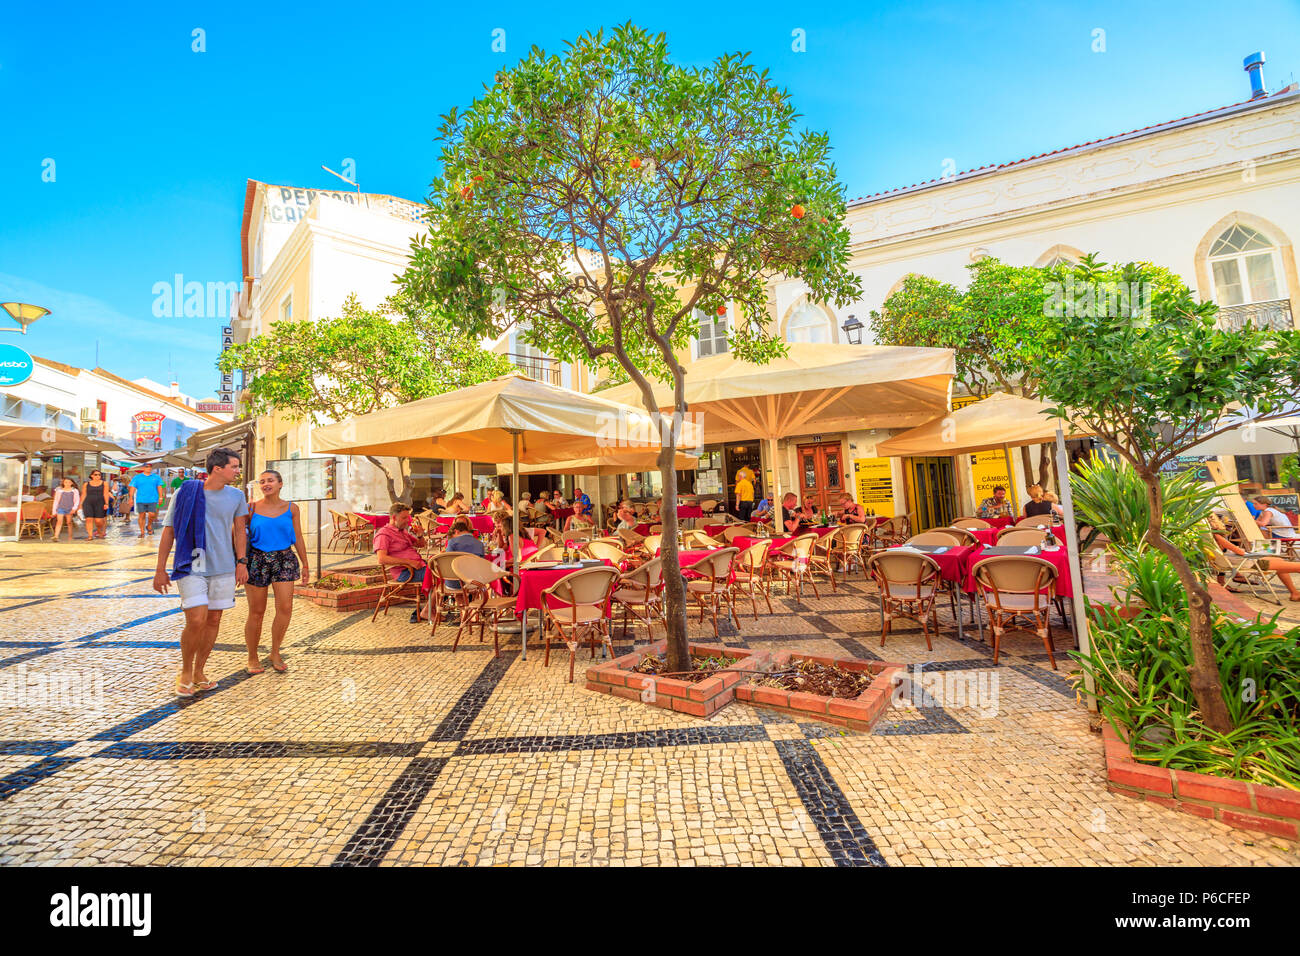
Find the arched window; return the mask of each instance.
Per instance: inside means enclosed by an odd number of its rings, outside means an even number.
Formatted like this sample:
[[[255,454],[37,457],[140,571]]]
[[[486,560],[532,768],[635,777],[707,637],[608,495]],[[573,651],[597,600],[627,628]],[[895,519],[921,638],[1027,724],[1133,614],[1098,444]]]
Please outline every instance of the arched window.
[[[1220,307],[1227,307],[1279,300],[1286,295],[1281,279],[1282,271],[1278,248],[1263,233],[1247,225],[1236,223],[1221,233],[1211,246],[1209,256],[1214,287],[1214,299]]]
[[[791,342],[828,343],[835,341],[831,322],[825,311],[806,301],[794,311],[786,326],[786,341]]]
[[[1041,268],[1053,268],[1060,265],[1071,266],[1079,264],[1083,258],[1083,254],[1076,248],[1063,244],[1057,244],[1048,250],[1035,262],[1035,266]]]

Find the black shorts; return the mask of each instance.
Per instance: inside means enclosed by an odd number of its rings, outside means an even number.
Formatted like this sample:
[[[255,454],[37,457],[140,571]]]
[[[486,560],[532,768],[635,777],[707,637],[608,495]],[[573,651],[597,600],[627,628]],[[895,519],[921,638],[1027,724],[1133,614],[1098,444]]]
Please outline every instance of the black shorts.
[[[264,588],[276,582],[293,582],[298,580],[301,572],[297,556],[293,548],[267,552],[250,548],[248,555],[248,585]]]

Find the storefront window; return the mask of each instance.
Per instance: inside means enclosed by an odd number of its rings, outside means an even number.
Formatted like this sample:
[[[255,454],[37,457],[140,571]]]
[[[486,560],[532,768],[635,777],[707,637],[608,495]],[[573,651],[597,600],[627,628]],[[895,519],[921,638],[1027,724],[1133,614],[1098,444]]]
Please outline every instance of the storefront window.
[[[423,502],[427,504],[436,490],[441,489],[450,494],[450,481],[453,465],[451,461],[439,459],[411,459],[409,463],[412,483],[412,503]]]
[[[495,464],[474,462],[471,465],[471,476],[474,492],[472,496],[472,502],[476,504],[489,496],[491,491],[498,488],[497,468]]]

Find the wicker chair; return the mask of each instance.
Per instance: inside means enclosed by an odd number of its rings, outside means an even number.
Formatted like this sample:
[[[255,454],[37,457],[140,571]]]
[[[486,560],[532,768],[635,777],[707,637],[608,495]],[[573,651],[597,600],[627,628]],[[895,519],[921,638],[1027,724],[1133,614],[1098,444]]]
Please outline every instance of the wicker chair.
[[[972,517],[964,517],[953,520],[951,527],[958,528],[972,530],[985,529],[991,527],[990,523],[983,519]]]
[[[662,580],[662,561],[657,557],[620,576],[611,598],[614,606],[621,606],[623,610],[623,636],[627,637],[630,618],[634,617],[647,626],[647,640],[653,640],[653,620],[665,621],[661,593]]]
[[[482,644],[486,625],[491,623],[494,642],[494,656],[499,658],[499,626],[501,617],[508,614],[513,619],[517,599],[513,597],[496,595],[492,588],[493,584],[504,579],[517,578],[509,572],[497,568],[489,561],[474,554],[453,554],[452,567],[455,575],[462,583],[463,610],[460,623],[452,648],[453,654],[457,648],[461,634],[466,628],[478,623]]]
[[[616,545],[600,541],[593,541],[588,543],[581,549],[593,558],[608,560],[613,566],[618,567],[627,557],[624,551]]]
[[[612,659],[614,654],[607,616],[611,595],[621,575],[614,568],[604,566],[581,570],[565,576],[543,592],[542,599],[544,618],[545,647],[544,666],[549,666],[549,660],[552,632],[556,632],[570,650],[569,682],[573,682],[577,649],[584,638],[588,639],[594,659],[596,636],[600,636]],[[552,607],[552,599],[566,606],[557,608]]]
[[[430,566],[433,584],[430,596],[431,607],[430,624],[430,632],[431,636],[442,621],[445,601],[450,600],[462,617],[467,598],[466,590],[462,587],[449,587],[448,582],[461,583],[455,572],[454,561],[461,555],[456,552],[444,552],[434,556]]]
[[[788,594],[790,583],[794,583],[797,603],[802,604],[802,581],[807,576],[816,597],[820,596],[815,583],[808,571],[812,549],[818,537],[814,532],[796,537],[778,548],[776,554],[782,556],[771,559],[770,565],[775,575],[779,576],[786,582]]]
[[[1057,568],[1045,559],[1028,556],[995,556],[980,561],[974,567],[975,584],[983,596],[993,635],[994,665],[998,662],[1001,636],[1017,620],[1032,621],[1034,630],[1044,642],[1052,667],[1056,669],[1053,640],[1050,625],[1050,612],[1055,595]]]
[[[862,524],[851,524],[843,527],[835,534],[824,540],[832,569],[842,564],[846,581],[854,560],[858,563],[867,578],[866,557],[863,553],[863,548],[867,538],[867,527]]]
[[[1034,528],[1020,528],[1011,526],[1000,530],[997,536],[997,542],[999,546],[1019,546],[1028,547],[1037,546],[1041,547],[1045,542],[1047,535],[1047,531]]]
[[[978,538],[971,529],[963,528],[954,526],[934,529],[931,530],[941,532],[957,538],[959,544],[964,545],[976,545],[980,543]]]
[[[904,542],[907,545],[922,545],[942,547],[946,546],[953,547],[961,545],[963,541],[960,535],[945,529],[930,529],[932,530],[920,533],[911,537]]]
[[[349,539],[350,543],[355,546],[358,551],[371,548],[375,531],[375,526],[358,514],[349,512],[350,529],[351,533]]]
[[[1021,518],[1009,527],[1022,528],[1049,528],[1052,524],[1057,523],[1061,520],[1058,516],[1052,515],[1038,515]]]
[[[687,594],[695,600],[700,608],[700,622],[704,620],[706,612],[710,613],[715,637],[719,638],[718,621],[718,610],[726,603],[738,629],[739,620],[735,605],[735,596],[731,584],[732,565],[739,549],[732,547],[714,551],[692,564],[689,569],[699,576],[686,582]]]
[[[934,604],[940,589],[941,576],[939,564],[928,555],[899,550],[888,550],[874,554],[868,561],[869,569],[879,588],[881,603],[881,647],[890,633],[893,617],[897,615],[911,617],[921,624],[928,649],[933,650],[930,632],[930,619],[935,615]],[[937,632],[937,617],[934,625]]]
[[[33,531],[43,540],[46,526],[52,519],[47,506],[47,502],[41,501],[23,501],[21,507],[21,515],[19,523],[19,537],[29,531]]]
[[[737,592],[743,587],[750,595],[754,619],[757,620],[757,611],[756,592],[761,592],[765,598],[770,614],[774,613],[770,600],[770,591],[769,582],[770,576],[769,559],[772,542],[768,540],[761,540],[739,552],[733,565],[732,589]]]
[[[844,528],[839,528],[827,535],[819,537],[814,543],[810,551],[808,565],[810,573],[823,573],[830,579],[833,594],[837,588],[832,553],[838,542],[842,542]]]
[[[412,603],[419,604],[424,569],[401,569],[412,572],[406,581],[393,580],[387,576],[387,568],[385,568],[384,586],[379,595],[372,616],[372,624],[381,610],[387,615],[389,607],[394,603]]]

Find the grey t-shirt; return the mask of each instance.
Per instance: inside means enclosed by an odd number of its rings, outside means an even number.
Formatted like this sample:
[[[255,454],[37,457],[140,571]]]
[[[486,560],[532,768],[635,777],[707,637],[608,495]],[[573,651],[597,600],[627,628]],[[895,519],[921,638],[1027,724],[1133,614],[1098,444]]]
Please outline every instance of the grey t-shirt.
[[[228,485],[218,491],[204,489],[205,501],[205,521],[206,551],[202,569],[195,568],[193,573],[208,576],[234,574],[236,569],[233,538],[233,526],[236,519],[248,514],[248,506],[244,494],[235,487]],[[173,514],[179,495],[173,495],[166,515],[163,520],[163,527],[173,527]]]

